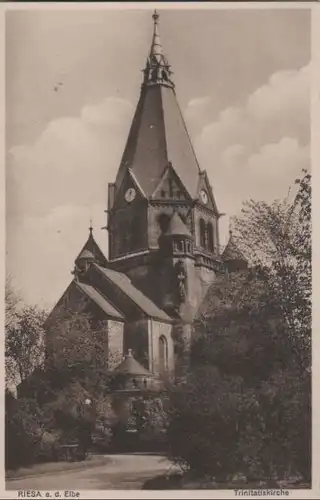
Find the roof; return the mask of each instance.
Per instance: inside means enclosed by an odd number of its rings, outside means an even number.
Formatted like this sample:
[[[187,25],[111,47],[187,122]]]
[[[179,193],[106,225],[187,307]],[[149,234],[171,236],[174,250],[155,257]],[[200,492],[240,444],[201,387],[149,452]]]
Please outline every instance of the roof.
[[[78,281],[75,281],[77,287],[81,289],[93,302],[109,316],[122,320],[124,320],[124,316],[99,292],[92,286]]]
[[[96,242],[94,238],[92,229],[90,226],[89,235],[89,236],[87,240],[76,259],[75,258],[76,261],[81,258],[88,258],[89,254],[85,254],[87,255],[87,257],[83,257],[86,251],[87,252],[91,253],[92,255],[99,264],[104,265],[107,263],[107,259]],[[90,258],[92,258],[91,255]]]
[[[99,269],[107,279],[108,279],[126,295],[148,316],[151,317],[166,321],[171,321],[170,317],[139,290],[134,286],[128,276],[124,274],[117,271],[100,266],[96,265],[95,267]]]
[[[229,261],[236,260],[240,261],[247,262],[247,260],[237,246],[234,240],[232,233],[230,231],[230,235],[229,240],[222,254],[222,260],[226,262]]]
[[[191,233],[183,222],[181,218],[177,212],[174,212],[174,213],[170,220],[168,228],[166,232],[166,235],[176,235],[191,236]]]
[[[151,375],[150,371],[145,368],[133,357],[131,349],[130,348],[127,355],[126,355],[124,360],[116,367],[115,366],[114,372],[122,374],[138,376],[151,376]]]
[[[189,194],[192,198],[196,198],[198,181],[200,170],[194,150],[180,109],[175,94],[174,85],[170,78],[169,64],[164,56],[158,29],[158,14],[154,12],[154,33],[145,74],[145,81],[141,88],[141,92],[120,165],[115,184],[116,191],[119,189],[129,167],[137,179],[147,197],[151,196],[160,181],[166,167],[171,162],[178,176]],[[163,80],[161,76],[156,76],[155,80],[149,81],[150,72],[162,73],[162,68],[167,74],[167,80]]]

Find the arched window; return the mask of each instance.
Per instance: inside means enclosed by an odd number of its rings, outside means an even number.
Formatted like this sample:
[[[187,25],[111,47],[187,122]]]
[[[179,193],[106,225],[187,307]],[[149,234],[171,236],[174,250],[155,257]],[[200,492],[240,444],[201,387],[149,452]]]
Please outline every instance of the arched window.
[[[160,214],[160,215],[158,218],[158,222],[162,233],[166,232],[168,228],[170,220],[170,216],[167,214]]]
[[[202,219],[201,218],[199,222],[200,234],[200,244],[204,249],[206,246],[206,230],[205,221]]]
[[[214,251],[214,240],[213,227],[212,223],[209,222],[207,226],[207,230],[208,246],[208,250],[212,252]]]
[[[167,371],[168,367],[168,346],[167,339],[162,335],[159,339],[159,366],[160,372],[162,372]]]

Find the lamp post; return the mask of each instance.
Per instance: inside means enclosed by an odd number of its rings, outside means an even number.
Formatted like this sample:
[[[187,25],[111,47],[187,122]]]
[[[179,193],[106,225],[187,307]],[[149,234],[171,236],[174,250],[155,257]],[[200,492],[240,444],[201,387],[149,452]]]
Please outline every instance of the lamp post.
[[[91,415],[88,415],[89,411],[92,406],[92,401],[90,398],[86,398],[81,405],[81,416],[79,430],[79,439],[80,445],[84,459],[87,454],[87,450],[91,443],[91,432],[92,420]]]

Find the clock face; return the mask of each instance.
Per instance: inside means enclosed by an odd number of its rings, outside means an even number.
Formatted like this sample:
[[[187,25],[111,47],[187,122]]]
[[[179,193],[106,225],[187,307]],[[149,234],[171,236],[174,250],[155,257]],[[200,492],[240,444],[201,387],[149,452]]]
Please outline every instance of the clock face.
[[[201,190],[200,193],[200,198],[202,202],[202,203],[207,204],[208,200],[208,196],[205,190]]]
[[[129,203],[130,203],[135,199],[136,193],[136,192],[134,188],[128,188],[125,194],[125,200]]]

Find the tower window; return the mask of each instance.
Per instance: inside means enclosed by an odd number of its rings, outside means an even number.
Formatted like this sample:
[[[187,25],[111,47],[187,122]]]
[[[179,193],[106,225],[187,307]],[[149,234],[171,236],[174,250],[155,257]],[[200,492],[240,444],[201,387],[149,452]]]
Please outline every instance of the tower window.
[[[163,190],[162,189],[160,193],[162,198],[165,198],[166,196],[166,192]]]
[[[201,218],[199,222],[200,238],[200,245],[204,248],[206,248],[206,228],[205,221],[202,219]]]
[[[162,372],[167,371],[168,367],[168,345],[167,340],[162,334],[159,339],[159,366],[160,372]]]
[[[160,225],[161,232],[166,232],[168,228],[170,220],[170,216],[167,214],[161,214],[158,219],[159,227]]]
[[[207,234],[208,246],[208,250],[212,252],[214,251],[214,242],[213,227],[212,223],[209,222],[207,226]]]

